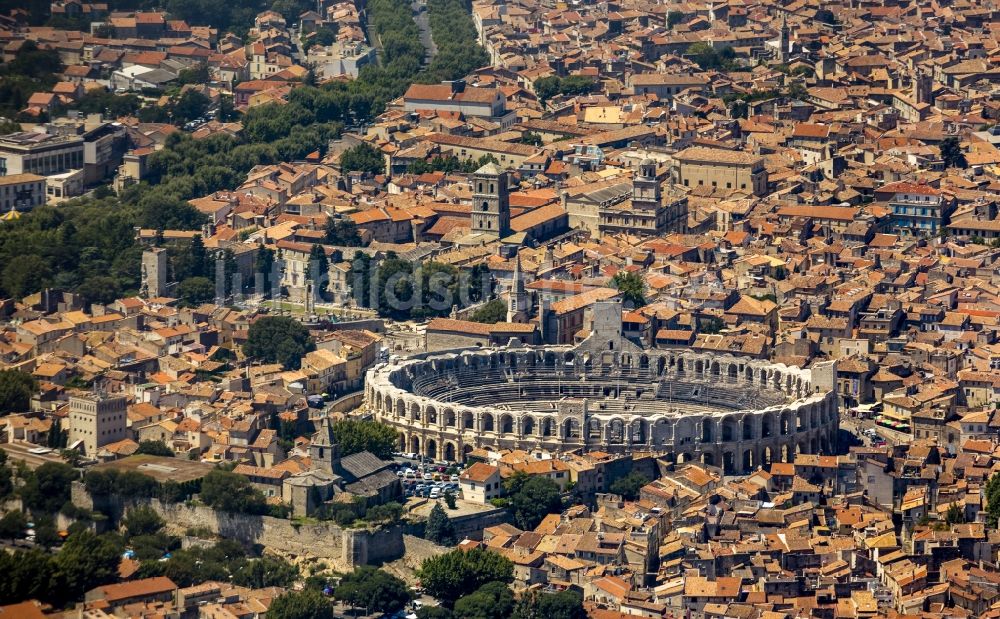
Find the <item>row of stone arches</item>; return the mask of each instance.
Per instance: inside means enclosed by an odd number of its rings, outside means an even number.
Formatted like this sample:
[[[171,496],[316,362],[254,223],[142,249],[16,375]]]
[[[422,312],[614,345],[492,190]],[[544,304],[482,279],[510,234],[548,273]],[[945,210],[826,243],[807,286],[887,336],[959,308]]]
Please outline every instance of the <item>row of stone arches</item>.
[[[681,439],[687,438],[702,443],[745,441],[764,439],[801,433],[836,422],[835,406],[829,397],[811,404],[801,404],[795,409],[704,416],[700,419],[694,415],[678,418],[656,416],[627,419],[620,417],[602,418],[592,417],[587,422],[586,435],[588,439],[606,440],[611,443],[650,443],[655,437]],[[553,414],[534,412],[500,412],[485,410],[438,408],[432,404],[421,405],[416,401],[408,403],[401,397],[394,405],[390,405],[389,420],[410,425],[495,434],[501,436],[511,435],[548,437],[558,435],[569,438],[579,438],[579,429],[567,422],[560,433]]]
[[[404,371],[410,385],[415,379],[431,374],[443,374],[463,369],[477,375],[484,369],[511,371],[521,368],[545,369],[560,373],[588,373],[601,366],[640,372],[651,378],[662,378],[668,375],[681,374],[702,378],[728,379],[732,382],[743,382],[764,388],[775,389],[793,397],[801,397],[809,394],[812,389],[807,371],[775,364],[731,356],[716,356],[689,352],[656,354],[607,351],[593,355],[589,352],[548,350],[537,350],[466,353],[459,355],[447,356],[407,365]]]
[[[674,449],[665,453],[663,457],[669,462],[684,463],[695,462],[719,468],[727,475],[746,474],[776,462],[792,462],[796,454],[806,453],[811,454],[834,453],[836,437],[834,429],[814,433],[790,442],[773,442],[765,444],[742,445],[730,447],[696,445]],[[412,452],[435,460],[454,461],[464,460],[474,447],[491,444],[486,437],[476,437],[469,442],[414,433],[400,432],[398,436],[399,451]]]

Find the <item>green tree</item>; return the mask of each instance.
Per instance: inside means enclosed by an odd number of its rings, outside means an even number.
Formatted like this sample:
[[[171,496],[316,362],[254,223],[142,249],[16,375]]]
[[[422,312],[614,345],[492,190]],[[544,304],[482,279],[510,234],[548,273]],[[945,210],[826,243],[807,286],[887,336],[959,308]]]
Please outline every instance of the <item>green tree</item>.
[[[826,8],[817,10],[814,19],[815,22],[826,25],[836,25],[839,23],[836,17],[832,11]]]
[[[582,595],[576,591],[568,590],[555,593],[546,593],[536,590],[525,593],[517,603],[511,614],[512,619],[585,619],[587,615],[582,603]]]
[[[51,548],[55,547],[62,541],[56,528],[56,524],[53,517],[46,515],[39,516],[35,515],[35,540],[38,545],[44,548]]]
[[[141,440],[139,444],[136,454],[145,454],[166,457],[174,457],[175,455],[172,449],[162,440]]]
[[[30,474],[21,490],[21,496],[24,506],[35,512],[46,514],[54,514],[71,498],[71,485],[78,477],[77,471],[69,465],[58,463],[48,462],[38,467],[34,472]]]
[[[698,42],[693,44],[687,49],[686,53],[698,66],[704,70],[734,70],[740,66],[735,60],[735,52],[732,47],[727,46],[717,51],[710,43],[702,42]]]
[[[12,297],[19,299],[40,290],[48,283],[51,274],[49,265],[44,259],[36,255],[25,254],[12,257],[3,270],[0,279],[3,288]]]
[[[261,492],[255,488],[245,476],[216,468],[203,478],[199,498],[207,505],[215,509],[228,512],[258,515],[265,514],[268,510],[265,498]]]
[[[139,202],[138,224],[145,228],[156,230],[191,230],[199,228],[206,220],[205,216],[186,201],[161,189],[157,188],[146,194]],[[196,259],[197,243],[201,242],[200,236],[196,236],[188,253],[192,260]],[[184,277],[204,274],[200,272],[184,273]]]
[[[536,79],[533,86],[536,96],[543,102],[547,101],[559,93],[561,80],[558,76],[547,76]]]
[[[453,619],[453,614],[449,609],[442,606],[430,606],[424,605],[416,611],[417,619]]]
[[[20,510],[15,510],[7,513],[0,519],[0,539],[6,539],[11,540],[25,538],[28,520]]]
[[[479,547],[469,550],[457,549],[447,553],[425,559],[421,565],[419,572],[421,583],[429,594],[447,603],[451,604],[467,592],[476,590],[485,584],[496,581],[509,584],[513,579],[513,564],[505,557],[485,548]]]
[[[307,352],[316,349],[307,329],[298,321],[289,317],[275,316],[265,316],[254,322],[250,327],[246,341],[243,346],[243,352],[250,358],[268,363],[280,363],[287,369],[298,369],[301,365],[301,359]]]
[[[4,575],[0,580],[0,605],[10,604],[30,599],[36,599],[48,601],[57,601],[60,597],[57,569],[51,555],[44,550],[36,548],[28,551],[0,552],[0,574]]]
[[[13,492],[13,473],[7,462],[8,457],[6,451],[0,449],[0,501],[6,500]]]
[[[439,502],[434,505],[428,519],[425,529],[425,538],[438,545],[451,546],[457,542],[455,529],[454,525]]]
[[[808,91],[801,81],[796,80],[789,85],[785,94],[788,98],[800,100],[804,98],[808,95]]]
[[[669,11],[667,14],[667,27],[672,30],[674,26],[680,23],[684,20],[684,14],[679,11]]]
[[[359,171],[372,174],[381,174],[385,172],[385,166],[383,154],[375,147],[365,142],[362,142],[355,146],[347,149],[341,154],[340,161],[341,171],[345,174],[352,171]]]
[[[32,396],[37,388],[37,383],[32,375],[18,370],[0,370],[0,415],[5,415],[14,412],[22,412],[27,410]]]
[[[393,427],[379,422],[353,419],[346,419],[333,422],[332,427],[342,456],[350,455],[364,451],[368,451],[380,459],[387,460],[391,459],[398,439],[397,433]]]
[[[148,506],[138,506],[130,509],[122,520],[121,524],[125,531],[126,540],[135,537],[153,535],[159,532],[164,527],[165,522],[154,509]]]
[[[13,133],[21,132],[22,129],[20,124],[11,120],[6,119],[2,119],[0,122],[0,135],[7,135]]]
[[[556,76],[549,76],[537,79],[533,84],[535,92],[539,99],[544,102],[557,95],[570,96],[576,96],[586,94],[592,91],[597,83],[591,78],[586,76],[572,75],[564,78]]]
[[[347,217],[329,217],[325,227],[326,243],[334,246],[353,247],[361,246],[361,239],[356,225],[353,220]]]
[[[69,433],[67,430],[63,430],[62,425],[62,420],[58,418],[52,420],[52,425],[49,429],[49,433],[45,436],[45,443],[46,447],[51,447],[55,449],[61,449],[65,448]]]
[[[989,479],[986,485],[987,513],[987,523],[993,527],[997,527],[998,519],[1000,519],[1000,473],[994,473]]]
[[[105,470],[89,470],[84,477],[84,484],[89,493],[96,496],[106,497],[115,494],[127,499],[142,498],[151,498],[157,496],[160,488],[156,480],[149,476],[135,471],[120,471],[112,469]]]
[[[280,587],[290,587],[299,576],[299,571],[296,566],[279,557],[271,556],[264,556],[245,562],[233,575],[233,582],[238,585],[256,589],[275,586]]]
[[[513,515],[516,525],[525,530],[533,530],[542,520],[546,515],[560,512],[562,508],[559,486],[548,477],[530,476],[517,472],[504,483],[508,494],[508,507]]]
[[[240,116],[240,112],[235,107],[233,97],[232,95],[221,95],[216,115],[216,120],[220,122],[232,122],[238,120]]]
[[[211,104],[210,99],[200,92],[194,89],[189,89],[181,94],[179,98],[170,105],[170,112],[175,124],[182,124],[204,116],[207,112]]]
[[[538,133],[527,131],[522,134],[520,141],[521,143],[533,146],[540,147],[543,145],[543,139]]]
[[[356,608],[364,608],[367,614],[374,612],[389,614],[394,613],[404,608],[410,597],[406,584],[398,578],[371,566],[361,566],[343,577],[334,592],[335,597],[346,602]]]
[[[480,323],[493,324],[507,320],[507,304],[501,299],[494,299],[486,303],[472,314],[471,321]]]
[[[107,535],[98,536],[88,531],[81,531],[70,536],[55,558],[60,577],[69,599],[80,599],[87,590],[99,585],[113,583],[118,579],[118,566],[123,548],[115,537]]]
[[[357,305],[363,307],[372,307],[372,293],[373,277],[371,262],[371,257],[361,251],[357,251],[351,263],[351,271],[348,283],[351,293],[352,298]]]
[[[209,303],[213,301],[215,297],[215,287],[213,281],[205,277],[190,277],[180,282],[177,287],[177,296],[188,306],[198,306],[205,303]]]
[[[960,142],[958,136],[951,136],[943,140],[940,145],[940,154],[945,167],[967,168],[968,164],[964,153],[961,148]]]
[[[961,507],[956,503],[950,503],[946,513],[946,522],[950,525],[964,523],[965,519],[964,513]]]
[[[120,297],[121,291],[117,279],[110,276],[95,275],[87,278],[77,287],[76,292],[84,297],[85,304],[98,304],[105,305],[111,303]]]
[[[717,317],[712,317],[709,319],[705,319],[699,320],[699,332],[707,334],[718,334],[725,326],[723,320]]]
[[[318,290],[322,290],[327,279],[327,275],[329,270],[329,261],[322,246],[318,244],[313,244],[310,250],[310,254],[308,259],[309,277],[314,283]]]
[[[620,292],[625,303],[630,305],[634,308],[638,308],[646,305],[646,300],[644,296],[645,290],[645,282],[638,272],[633,272],[619,271],[612,279],[612,283]]]
[[[491,582],[482,586],[474,592],[458,599],[454,605],[454,614],[462,619],[508,619],[515,606],[513,594],[507,584],[503,582]]]
[[[267,614],[269,619],[334,619],[333,609],[329,600],[320,592],[313,589],[305,589],[301,591],[289,591],[277,597],[272,601]]]
[[[457,501],[455,496],[450,490],[446,490],[443,496],[448,509],[453,510],[457,509]]]
[[[609,489],[611,493],[622,496],[625,500],[632,501],[638,499],[640,489],[651,482],[646,476],[639,472],[633,471],[627,475],[616,480],[611,485]]]
[[[206,84],[210,81],[211,77],[206,63],[199,63],[193,67],[182,69],[178,74],[178,83],[183,84],[196,84],[194,85]]]
[[[337,37],[337,31],[335,28],[327,27],[320,27],[313,32],[309,42],[310,45],[318,45],[326,47],[334,43]]]
[[[398,523],[402,517],[404,509],[398,502],[389,502],[384,504],[372,506],[365,511],[364,519],[368,522],[377,524]]]
[[[264,288],[265,294],[270,294],[270,289],[275,282],[272,282],[272,274],[275,257],[274,251],[266,247],[261,247],[258,251],[255,260],[255,273],[260,273],[263,279],[262,284]]]

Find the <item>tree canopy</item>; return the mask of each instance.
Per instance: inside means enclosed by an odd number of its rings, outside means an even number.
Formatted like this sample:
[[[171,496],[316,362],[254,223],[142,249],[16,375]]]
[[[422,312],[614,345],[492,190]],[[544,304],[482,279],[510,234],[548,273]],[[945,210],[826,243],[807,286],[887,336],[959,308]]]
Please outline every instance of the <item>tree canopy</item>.
[[[548,477],[528,476],[518,471],[504,483],[508,493],[508,508],[513,515],[516,525],[525,530],[532,530],[539,524],[546,515],[560,512],[562,508],[559,486]]]
[[[455,529],[454,525],[442,506],[440,502],[437,502],[432,509],[425,527],[425,537],[436,544],[446,546],[452,546],[457,542]]]
[[[495,581],[484,584],[474,592],[458,599],[454,605],[454,615],[463,619],[506,619],[510,617],[515,605],[513,593],[505,582]]]
[[[586,94],[592,91],[597,84],[591,77],[571,75],[563,78],[556,76],[548,76],[540,78],[534,82],[533,86],[536,94],[540,100],[546,101],[558,95],[567,96],[576,96]]]
[[[534,590],[526,593],[517,603],[511,615],[512,619],[585,619],[587,615],[582,603],[582,595],[578,592],[571,590],[549,593]]]
[[[141,440],[139,444],[136,454],[145,454],[166,457],[174,457],[174,451],[161,440]]]
[[[31,374],[17,370],[0,370],[0,416],[15,412],[27,411],[32,396],[37,388],[37,382]]]
[[[989,479],[986,485],[985,493],[987,501],[987,523],[994,527],[998,527],[998,519],[1000,519],[1000,473],[994,473]]]
[[[421,583],[429,594],[450,604],[468,592],[477,590],[486,583],[495,582],[510,583],[513,579],[513,564],[506,558],[490,550],[480,547],[469,550],[456,550],[424,560],[419,571]]]
[[[472,314],[471,321],[480,323],[493,324],[507,320],[507,304],[501,299],[493,299],[486,303]]]
[[[326,243],[331,245],[349,247],[356,247],[361,246],[362,242],[356,224],[349,218],[339,218],[329,217],[325,227]]]
[[[123,548],[116,538],[105,535],[98,536],[88,531],[82,531],[70,536],[54,559],[60,575],[60,581],[70,599],[80,599],[87,590],[99,585],[114,582],[118,576],[118,567]]]
[[[960,142],[958,136],[951,136],[941,141],[940,148],[940,154],[943,162],[946,168],[951,167],[964,168],[969,167],[964,153],[961,148]]]
[[[716,70],[725,71],[738,69],[740,65],[736,60],[735,50],[729,46],[725,46],[720,50],[716,50],[711,44],[704,42],[693,43],[686,51],[686,55],[690,56],[692,61],[704,70]]]
[[[651,481],[646,476],[641,473],[633,471],[627,475],[616,480],[611,485],[609,489],[611,493],[620,495],[626,500],[632,501],[638,499],[640,489]]]
[[[266,316],[259,319],[250,326],[247,339],[243,346],[243,352],[252,359],[269,363],[280,363],[287,369],[299,369],[303,355],[315,348],[308,331],[302,324],[293,318],[280,316]]]
[[[267,506],[265,498],[261,492],[255,488],[245,476],[229,471],[215,469],[203,478],[199,498],[207,505],[218,510],[236,513],[254,514],[259,515],[267,512]]]
[[[35,512],[47,514],[55,514],[71,497],[71,485],[78,477],[77,471],[70,466],[62,463],[47,462],[38,467],[29,475],[20,491],[22,500],[25,507]]]
[[[0,520],[0,539],[6,539],[11,540],[25,538],[28,520],[21,510],[14,510],[6,513]]]
[[[619,271],[612,279],[612,284],[621,292],[623,300],[634,308],[638,308],[646,305],[645,292],[645,282],[642,277],[638,272],[633,272]]]
[[[334,591],[334,595],[337,599],[342,600],[357,608],[364,608],[367,613],[376,612],[390,614],[398,611],[405,607],[410,598],[406,583],[382,570],[369,566],[361,566],[342,578],[340,583]]]
[[[183,302],[187,306],[192,307],[211,302],[215,299],[215,286],[212,280],[205,277],[190,277],[180,282],[177,287],[177,295]]]
[[[275,619],[333,619],[334,615],[330,601],[319,591],[307,588],[301,591],[289,591],[279,596],[273,600],[268,610],[268,617]]]
[[[392,426],[374,421],[351,419],[346,419],[333,422],[332,428],[342,456],[350,455],[364,451],[370,452],[381,459],[386,460],[391,459],[398,439],[396,431]]]
[[[341,154],[340,161],[341,172],[346,173],[354,171],[358,171],[373,174],[380,174],[385,173],[385,164],[383,154],[377,148],[366,142],[364,142],[346,150]]]

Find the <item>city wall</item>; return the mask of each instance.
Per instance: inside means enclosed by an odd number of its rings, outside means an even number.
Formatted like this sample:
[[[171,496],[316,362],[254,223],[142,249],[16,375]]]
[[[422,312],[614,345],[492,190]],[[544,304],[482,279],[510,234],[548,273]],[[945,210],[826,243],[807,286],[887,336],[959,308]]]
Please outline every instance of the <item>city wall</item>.
[[[403,555],[404,551],[401,526],[382,527],[377,530],[357,529],[344,529],[331,522],[303,522],[271,517],[217,511],[205,506],[186,503],[164,503],[155,499],[131,502],[130,505],[146,504],[153,508],[166,522],[168,530],[174,534],[183,535],[190,529],[206,529],[219,537],[236,540],[248,546],[259,545],[279,554],[324,559],[339,569],[350,570],[359,565],[376,564],[397,559]],[[73,501],[77,506],[102,510],[116,523],[128,507],[117,501],[96,503],[81,483],[75,483],[73,489]]]

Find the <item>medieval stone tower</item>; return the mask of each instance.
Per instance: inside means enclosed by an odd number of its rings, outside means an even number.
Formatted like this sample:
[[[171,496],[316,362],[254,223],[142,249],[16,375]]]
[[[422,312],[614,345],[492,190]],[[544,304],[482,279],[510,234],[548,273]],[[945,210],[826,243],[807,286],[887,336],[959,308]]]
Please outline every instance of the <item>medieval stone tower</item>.
[[[507,236],[510,231],[510,217],[508,181],[507,174],[499,169],[493,162],[486,164],[476,171],[473,177],[473,202],[471,231],[499,238]]]
[[[141,260],[141,294],[147,298],[164,297],[167,293],[167,268],[168,254],[165,248],[151,248],[143,252]]]

